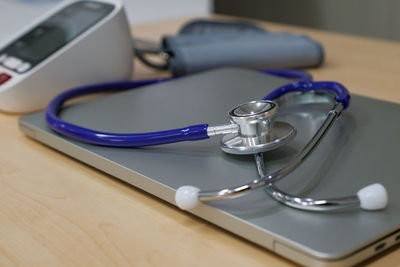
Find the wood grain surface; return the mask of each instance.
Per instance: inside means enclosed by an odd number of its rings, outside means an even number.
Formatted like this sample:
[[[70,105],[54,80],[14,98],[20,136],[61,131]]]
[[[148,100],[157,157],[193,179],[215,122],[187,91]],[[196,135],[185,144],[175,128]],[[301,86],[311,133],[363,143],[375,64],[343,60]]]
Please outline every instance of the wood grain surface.
[[[0,113],[0,254],[0,266],[200,266],[295,266],[295,264],[264,249],[178,209],[144,192],[43,145],[27,137],[18,130],[18,116]],[[400,103],[400,43],[392,42],[269,23],[263,23],[271,31],[284,30],[306,34],[322,42],[326,50],[326,62],[321,68],[309,70],[317,80],[332,80],[342,82],[354,93]],[[134,36],[158,40],[162,34],[173,34],[186,19],[177,19],[132,27]],[[400,251],[397,247],[366,262],[367,266],[400,266]],[[135,62],[134,80],[168,75],[147,68]]]

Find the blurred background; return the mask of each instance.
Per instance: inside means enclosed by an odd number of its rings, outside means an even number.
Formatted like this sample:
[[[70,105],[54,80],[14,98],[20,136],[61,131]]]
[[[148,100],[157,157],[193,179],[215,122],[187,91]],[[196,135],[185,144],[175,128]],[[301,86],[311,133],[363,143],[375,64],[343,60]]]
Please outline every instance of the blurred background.
[[[300,1],[288,0],[194,0],[123,0],[131,25],[172,18],[196,15],[200,16],[214,13],[231,15],[284,23],[364,36],[400,41],[400,0],[304,0]],[[0,35],[0,42],[7,36],[25,25],[58,3],[72,0],[0,0],[0,25],[3,25]]]
[[[253,18],[270,21],[309,27],[345,33],[392,40],[400,41],[400,0],[304,0],[300,1],[286,0],[248,0],[244,1],[236,0],[214,0],[214,12],[217,13]]]

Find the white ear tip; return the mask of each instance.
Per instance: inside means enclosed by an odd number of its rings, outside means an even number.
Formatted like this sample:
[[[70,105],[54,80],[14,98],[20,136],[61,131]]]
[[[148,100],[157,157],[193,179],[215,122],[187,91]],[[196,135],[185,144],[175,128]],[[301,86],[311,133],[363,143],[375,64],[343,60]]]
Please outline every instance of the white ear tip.
[[[192,209],[193,208],[197,206],[199,202],[198,200],[198,196],[199,188],[192,186],[182,186],[177,189],[177,190],[175,194],[175,201],[178,207],[184,210]]]
[[[383,209],[387,206],[388,200],[388,195],[386,190],[384,186],[378,183],[376,183],[367,186],[358,191],[357,194],[360,200],[360,205],[362,209],[369,210],[376,210]]]

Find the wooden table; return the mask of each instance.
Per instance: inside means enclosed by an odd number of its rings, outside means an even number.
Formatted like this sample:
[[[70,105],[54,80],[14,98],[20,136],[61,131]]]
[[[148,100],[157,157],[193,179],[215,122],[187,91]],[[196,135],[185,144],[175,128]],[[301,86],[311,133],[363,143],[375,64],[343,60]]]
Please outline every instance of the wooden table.
[[[20,132],[17,125],[18,115],[0,114],[0,126],[1,132],[0,149],[0,265],[45,265],[49,266],[68,265],[91,266],[95,265],[178,266],[275,266],[291,266],[295,264],[245,240],[180,210],[140,190],[121,182],[114,178],[38,143]],[[400,103],[400,43],[365,38],[270,23],[264,23],[271,30],[284,30],[307,34],[323,43],[326,50],[326,62],[323,67],[309,70],[317,80],[333,80],[342,82],[354,93]],[[186,18],[133,27],[134,36],[157,39],[163,34],[175,32]],[[400,251],[397,247],[367,262],[368,266],[400,266]],[[135,63],[134,79],[141,79],[165,75]]]

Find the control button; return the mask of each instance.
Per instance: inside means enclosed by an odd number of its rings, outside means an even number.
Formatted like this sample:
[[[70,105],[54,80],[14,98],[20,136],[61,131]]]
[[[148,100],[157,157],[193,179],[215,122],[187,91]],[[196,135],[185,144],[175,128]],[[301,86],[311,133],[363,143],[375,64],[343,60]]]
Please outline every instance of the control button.
[[[10,57],[7,58],[3,63],[4,66],[11,69],[15,69],[16,67],[22,63],[23,62],[19,59],[15,57],[10,56]]]
[[[23,63],[22,63],[16,67],[16,71],[20,73],[27,71],[31,66],[31,64],[26,62],[25,62]]]
[[[1,54],[0,57],[0,63],[4,61],[7,57],[7,54]]]
[[[12,76],[6,73],[0,73],[0,85],[4,83],[10,79],[11,79]]]

